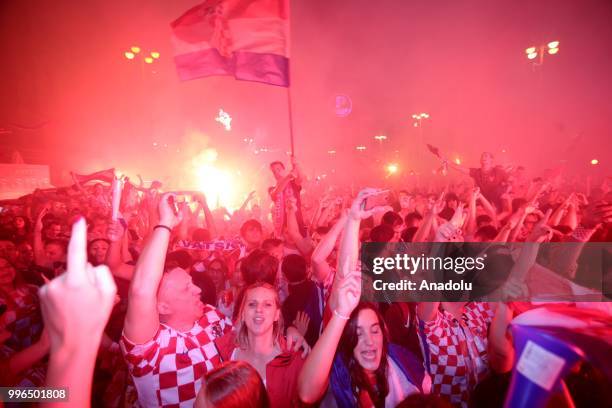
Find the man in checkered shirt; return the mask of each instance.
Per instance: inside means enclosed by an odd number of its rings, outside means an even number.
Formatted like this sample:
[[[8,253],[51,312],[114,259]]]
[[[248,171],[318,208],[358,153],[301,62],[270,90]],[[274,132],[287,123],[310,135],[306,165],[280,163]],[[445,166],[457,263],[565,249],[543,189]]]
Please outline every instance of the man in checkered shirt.
[[[442,302],[442,309],[439,302],[419,303],[418,314],[421,321],[421,333],[425,338],[425,358],[432,380],[432,393],[444,396],[455,406],[467,408],[470,394],[476,385],[488,373],[487,344],[488,327],[494,314],[488,303],[478,302],[461,303],[455,302]]]
[[[175,267],[163,273],[165,258],[171,231],[180,221],[168,201],[169,194],[162,196],[159,207],[160,224],[156,226],[138,261],[130,286],[128,307],[123,334],[120,344],[138,392],[139,404],[144,407],[192,407],[201,384],[203,374],[218,365],[221,361],[213,340],[231,329],[231,322],[211,306],[203,304],[200,300],[200,289],[193,283],[190,275],[183,268]]]

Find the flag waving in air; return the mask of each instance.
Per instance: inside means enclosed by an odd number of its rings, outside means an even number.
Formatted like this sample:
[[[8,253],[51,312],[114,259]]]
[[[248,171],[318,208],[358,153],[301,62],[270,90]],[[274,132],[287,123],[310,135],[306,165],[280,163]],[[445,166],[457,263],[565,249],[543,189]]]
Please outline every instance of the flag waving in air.
[[[289,60],[288,56],[289,34],[289,0],[207,0],[201,4],[192,8],[171,23],[175,53],[175,62],[179,77],[182,81],[216,75],[231,75],[240,80],[255,81],[285,87],[289,87]]]

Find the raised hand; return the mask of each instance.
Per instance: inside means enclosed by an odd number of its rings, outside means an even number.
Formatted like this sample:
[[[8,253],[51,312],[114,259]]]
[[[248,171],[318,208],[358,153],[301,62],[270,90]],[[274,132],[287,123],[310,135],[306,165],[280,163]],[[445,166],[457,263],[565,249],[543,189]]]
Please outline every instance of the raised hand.
[[[355,220],[359,220],[368,218],[374,214],[380,212],[385,212],[393,209],[389,206],[378,206],[368,210],[365,209],[365,204],[367,199],[374,196],[385,193],[385,190],[376,189],[372,188],[367,188],[360,191],[357,196],[353,201],[349,211],[349,217]]]
[[[110,222],[107,229],[107,238],[112,242],[119,242],[123,237],[125,230],[123,226],[120,221],[116,220]]]
[[[447,191],[443,191],[435,202],[433,202],[429,209],[433,215],[438,215],[445,208],[446,204],[444,200],[445,195]]]
[[[67,259],[67,271],[42,287],[39,292],[43,317],[49,337],[52,352],[60,349],[70,352],[76,352],[86,344],[99,342],[104,328],[109,318],[116,292],[116,287],[109,270],[105,265],[94,267],[87,263],[86,221],[82,218],[73,224],[71,239],[69,245]]]
[[[592,203],[585,209],[584,215],[581,221],[581,225],[585,228],[595,228],[599,227],[603,223],[612,222],[612,205],[606,202],[600,201],[601,202]]]
[[[296,327],[291,326],[287,328],[286,337],[286,350],[297,351],[301,348],[303,350],[302,357],[306,357],[310,353],[311,349],[310,347],[304,338],[300,333]]]
[[[501,296],[503,301],[513,300],[522,301],[526,301],[529,295],[528,289],[525,283],[518,280],[514,278],[509,278],[504,284],[501,288]]]
[[[345,317],[349,316],[359,303],[361,295],[361,273],[357,271],[351,271],[346,273],[343,278],[337,280],[333,285],[337,285],[337,296],[334,311],[340,315]]]
[[[180,212],[176,214],[172,204],[171,206],[170,202],[170,196],[174,201],[176,195],[172,193],[165,193],[161,198],[158,207],[160,223],[169,227],[173,228],[177,225],[182,221],[182,213]]]
[[[298,208],[297,207],[297,199],[293,197],[288,197],[286,200],[286,207],[287,211],[292,212],[296,212]]]
[[[200,192],[201,193],[196,193],[192,195],[193,200],[203,205],[207,205],[207,202],[205,194]]]
[[[534,227],[532,231],[526,241],[529,242],[543,242],[549,240],[552,236],[552,227],[548,226],[548,222],[552,213],[552,209],[549,209],[538,222]]]
[[[462,202],[460,202],[457,207],[450,221],[450,223],[454,225],[457,228],[461,228],[465,222],[466,216],[464,209],[465,204]]]
[[[310,317],[309,316],[306,312],[302,311],[298,311],[296,315],[296,317],[293,322],[293,325],[303,337],[306,333],[307,332],[310,321]]]

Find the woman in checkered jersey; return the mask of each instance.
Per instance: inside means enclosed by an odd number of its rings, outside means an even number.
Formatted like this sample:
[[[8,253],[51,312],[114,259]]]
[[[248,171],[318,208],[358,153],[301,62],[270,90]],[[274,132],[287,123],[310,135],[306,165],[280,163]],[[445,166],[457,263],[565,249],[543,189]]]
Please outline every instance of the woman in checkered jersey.
[[[281,408],[293,406],[297,403],[297,379],[304,363],[304,357],[300,352],[287,348],[287,343],[282,335],[283,331],[283,324],[280,301],[277,288],[267,283],[262,282],[253,284],[246,288],[240,307],[235,331],[226,334],[214,341],[223,361],[243,361],[248,363],[256,369],[265,384],[270,399],[271,407]]]

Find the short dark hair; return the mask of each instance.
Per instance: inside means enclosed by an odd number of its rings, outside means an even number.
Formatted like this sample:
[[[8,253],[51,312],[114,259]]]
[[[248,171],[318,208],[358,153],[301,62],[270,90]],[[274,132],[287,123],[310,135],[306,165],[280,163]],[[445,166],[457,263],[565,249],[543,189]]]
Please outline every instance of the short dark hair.
[[[493,222],[492,218],[489,215],[483,214],[476,217],[476,224],[477,226],[481,226],[481,224],[488,224]]]
[[[283,244],[283,241],[279,239],[273,238],[268,238],[263,241],[261,247],[264,251],[267,251],[273,248],[279,247],[279,246]]]
[[[371,229],[370,234],[370,241],[375,242],[390,242],[394,235],[394,231],[392,227],[387,224],[381,224]]]
[[[188,272],[193,262],[193,259],[189,253],[185,250],[176,250],[167,254],[165,261],[164,269],[167,271],[172,269],[176,267],[180,267]]]
[[[415,211],[410,213],[409,213],[405,216],[404,221],[407,226],[409,226],[413,221],[414,220],[423,220],[423,216],[419,213]]]
[[[245,285],[250,285],[259,282],[265,282],[275,286],[276,280],[276,276],[278,268],[278,261],[275,257],[260,249],[254,249],[241,263],[240,268]]]
[[[391,226],[392,228],[396,226],[401,225],[403,224],[403,220],[401,216],[397,213],[393,211],[388,211],[383,215],[382,220],[382,224],[385,224]]]
[[[416,233],[418,229],[418,227],[410,227],[408,228],[407,228],[402,232],[401,237],[402,242],[412,242]]]
[[[457,195],[455,193],[451,192],[445,195],[445,200],[446,202],[454,200],[455,201],[459,201],[459,199]]]
[[[281,268],[282,272],[289,282],[292,283],[299,282],[307,278],[307,263],[303,256],[295,254],[289,254],[283,258]]]
[[[211,235],[209,230],[207,229],[202,228],[198,228],[193,231],[192,235],[192,239],[195,241],[202,241],[207,242],[211,241]]]
[[[279,165],[281,166],[284,171],[285,167],[284,164],[280,161],[274,161],[269,164],[269,166],[271,170],[273,166],[278,164]]]
[[[253,228],[257,229],[259,232],[263,232],[263,230],[262,226],[260,222],[254,219],[249,219],[243,223],[240,229],[240,234],[243,238],[246,233],[247,230]]]
[[[496,228],[491,225],[486,225],[479,228],[478,229],[475,234],[475,237],[479,237],[484,241],[492,241],[497,236],[498,232]]]

